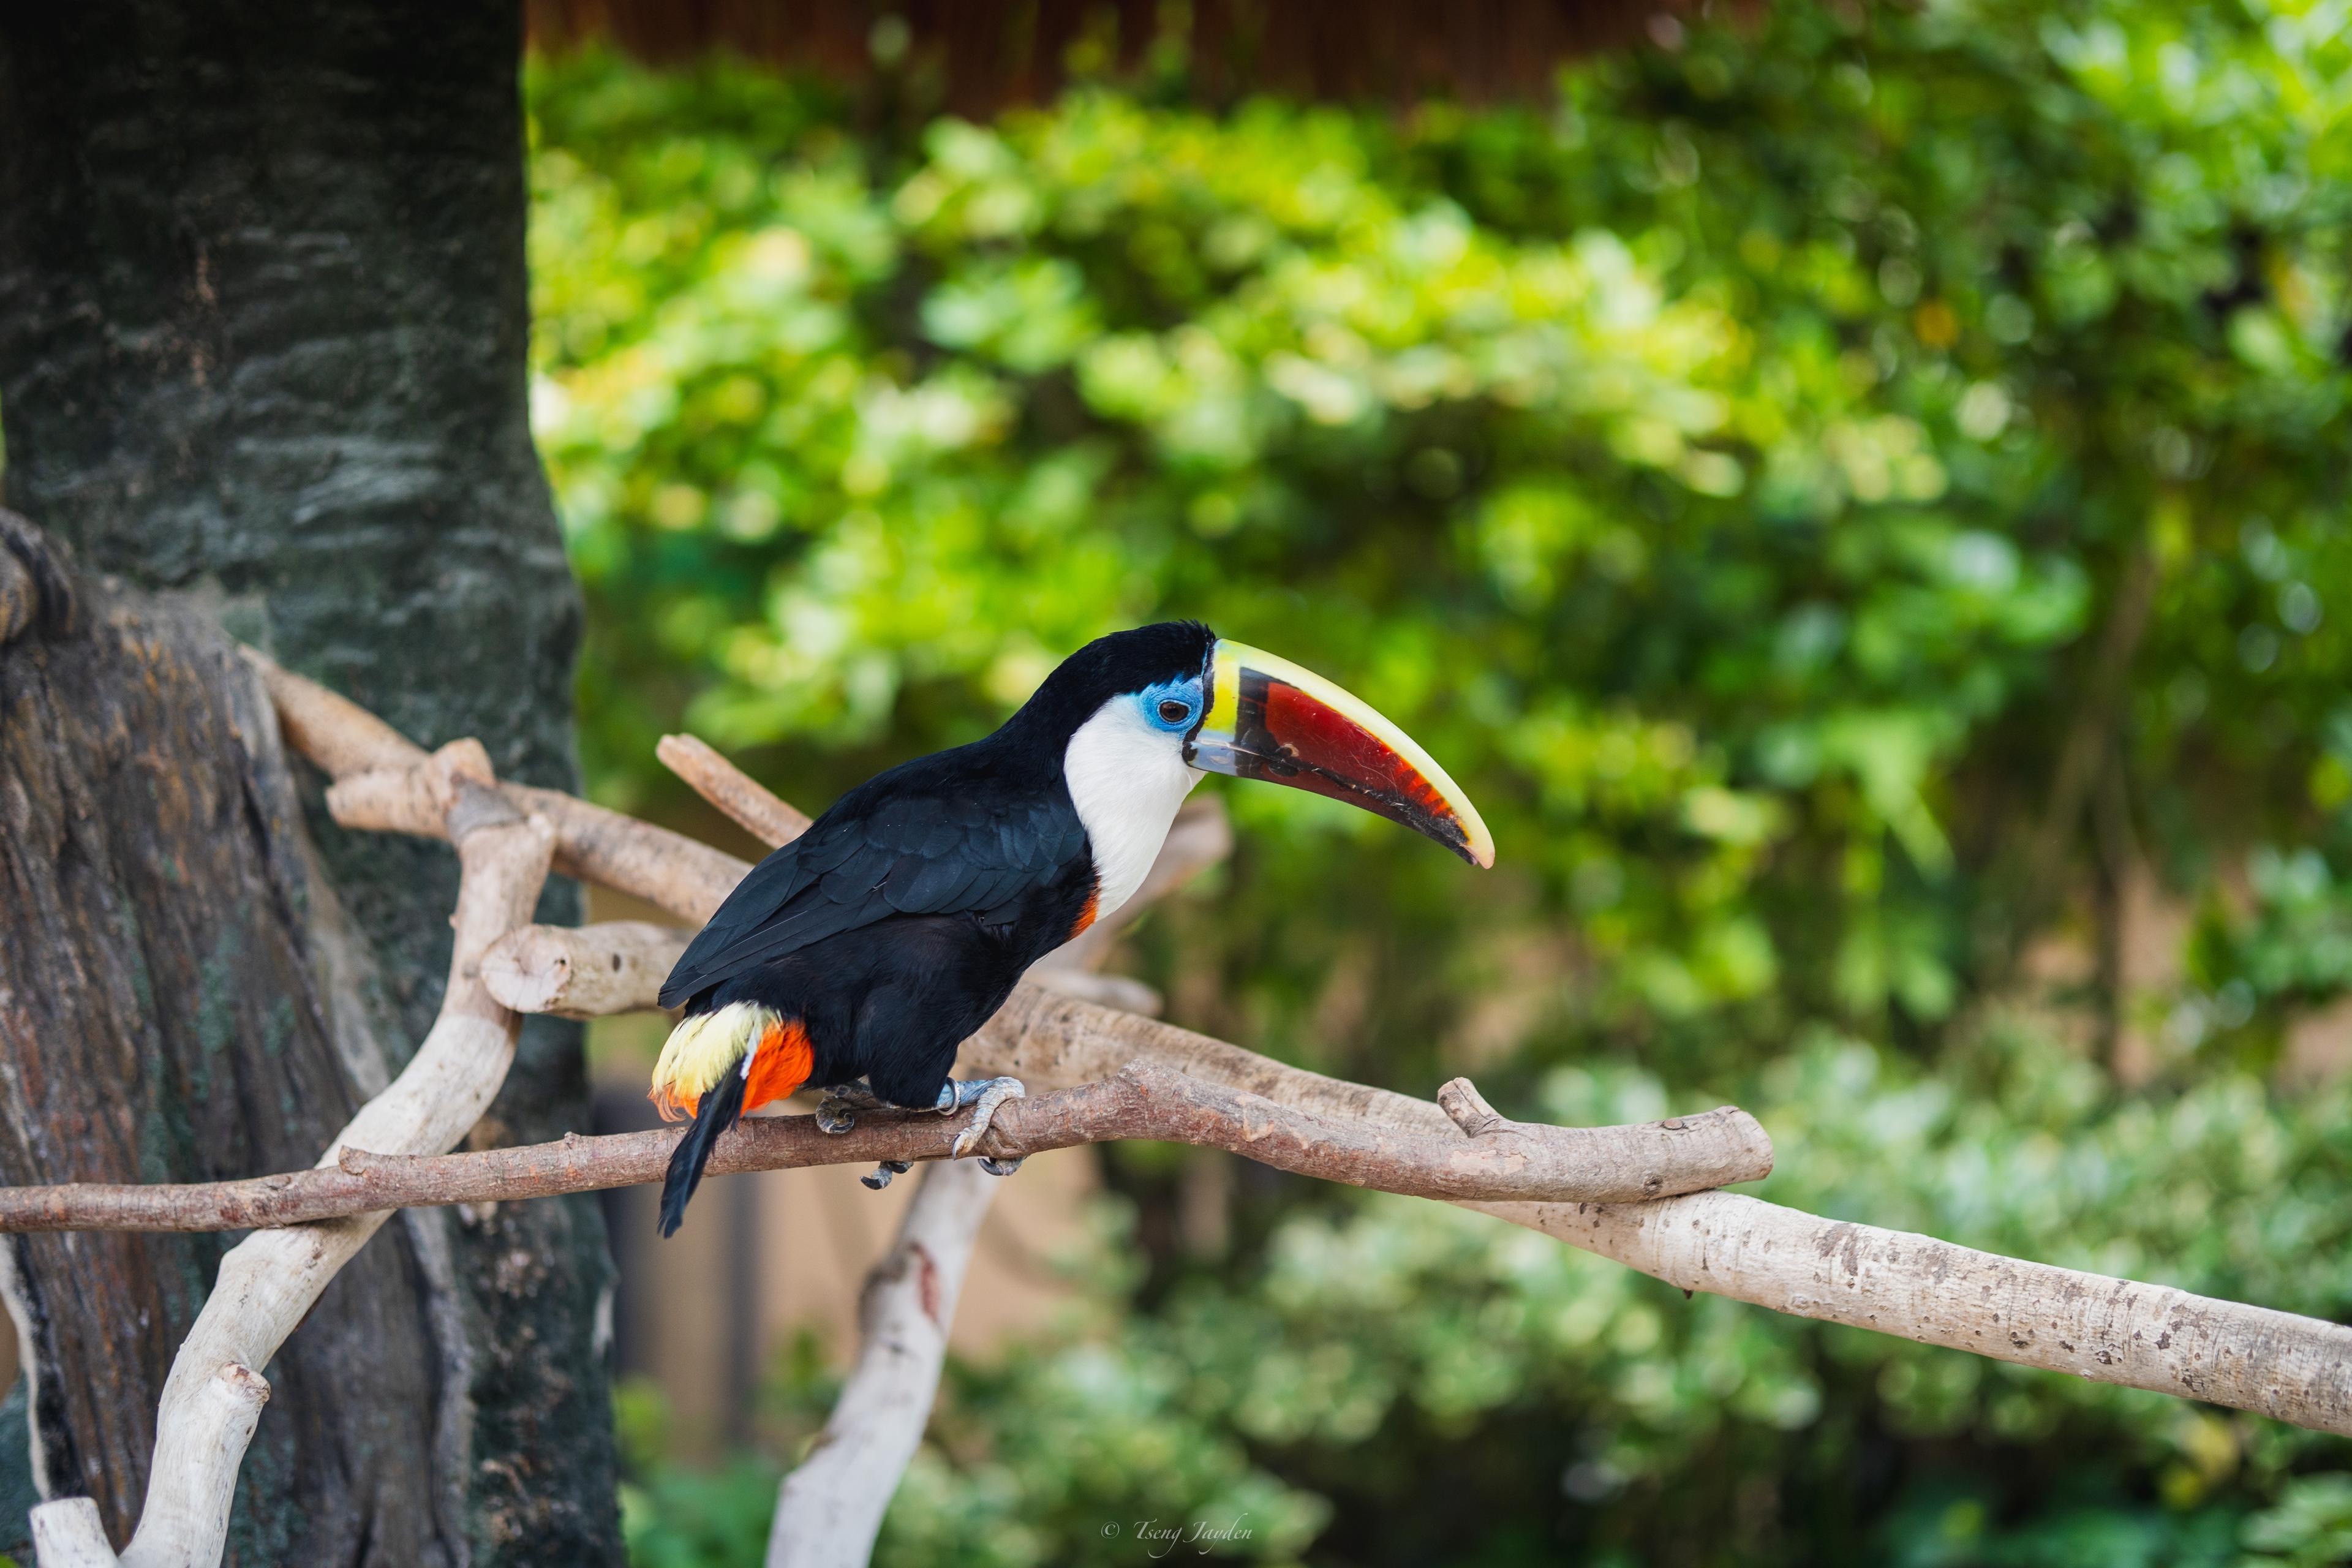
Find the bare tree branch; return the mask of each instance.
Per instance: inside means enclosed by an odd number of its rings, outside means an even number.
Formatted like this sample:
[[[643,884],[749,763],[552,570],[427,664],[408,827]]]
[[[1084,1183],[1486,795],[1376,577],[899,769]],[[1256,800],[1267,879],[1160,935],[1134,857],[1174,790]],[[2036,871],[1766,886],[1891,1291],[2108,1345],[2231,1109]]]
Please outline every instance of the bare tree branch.
[[[115,1568],[118,1561],[108,1540],[96,1501],[87,1496],[49,1500],[31,1508],[29,1517],[32,1539],[39,1568]]]
[[[708,743],[692,735],[676,734],[661,736],[656,749],[656,758],[682,781],[772,850],[795,839],[809,827],[812,819],[756,783]]]
[[[1706,1193],[1631,1205],[1468,1204],[1688,1289],[2039,1368],[2246,1409],[2306,1426],[2352,1436],[2352,1329],[2310,1318],[1969,1249],[1909,1233],[1822,1218],[1743,1195]],[[1429,1102],[1317,1075],[1165,1024],[1117,1014],[1024,987],[963,1050],[974,1071],[1017,1072],[1034,1087],[1099,1077],[1145,1059],[1318,1113],[1417,1130],[1440,1126],[1445,1113]]]
[[[1465,1084],[1448,1085],[1441,1105],[1302,1071],[1212,1038],[1048,991],[1028,982],[964,1048],[964,1066],[1020,1076],[1044,1092],[1002,1109],[982,1150],[1003,1157],[1101,1137],[1155,1137],[1206,1143],[1307,1174],[1456,1200],[1689,1289],[2094,1379],[2193,1397],[2352,1436],[2352,1328],[1975,1251],[1927,1237],[1828,1220],[1713,1190],[1643,1202],[1528,1201],[1530,1192],[1673,1191],[1707,1162],[1683,1167],[1669,1156],[1696,1148],[1769,1151],[1752,1121],[1730,1110],[1643,1129],[1566,1130],[1506,1122]],[[135,1554],[164,1519],[205,1518],[217,1472],[165,1447],[207,1429],[240,1451],[233,1423],[193,1408],[205,1383],[225,1367],[258,1367],[392,1203],[467,1201],[656,1179],[674,1133],[403,1161],[393,1151],[446,1148],[469,1126],[503,1073],[515,1022],[473,962],[523,921],[548,862],[700,922],[749,868],[731,856],[559,794],[484,783],[463,746],[428,756],[361,709],[257,658],[289,742],[352,786],[331,803],[340,822],[456,839],[465,869],[449,1000],[410,1074],[435,1055],[445,1080],[434,1093],[388,1090],[345,1130],[335,1168],[210,1188],[211,1222],[239,1226],[315,1201],[351,1217],[258,1233],[233,1251],[167,1385],[156,1466]],[[714,1171],[876,1157],[940,1158],[957,1120],[879,1121],[834,1139],[782,1117],[750,1121],[720,1142]],[[588,952],[625,979],[593,991],[596,1009],[646,1005],[666,929],[597,927],[551,948],[572,968]],[[46,1568],[107,1559],[80,1555],[96,1514],[63,1502],[37,1510]],[[106,1195],[0,1194],[33,1225],[84,1201],[144,1214],[172,1196],[120,1188]],[[535,974],[536,937],[502,950],[510,994]],[[539,993],[585,1008],[593,990],[568,976]],[[215,1555],[127,1555],[125,1562],[211,1563]],[[458,1058],[493,1068],[485,1074],[448,1071]]]
[[[216,1563],[222,1554],[239,1468],[271,1391],[265,1378],[244,1364],[227,1361],[197,1385],[190,1407],[173,1414],[166,1398],[164,1418],[159,1420],[149,1492],[139,1530],[122,1562],[172,1568]],[[174,1484],[160,1485],[154,1478],[169,1475]]]
[[[572,1018],[587,1018],[649,1009],[662,983],[694,934],[690,929],[623,921],[578,927],[523,926],[506,935],[483,956],[482,981],[495,1000],[517,1013],[547,1013]]]
[[[2352,1435],[2352,1394],[2312,1390],[2305,1368],[2330,1367],[2329,1377],[2352,1378],[2352,1331],[2309,1319],[1969,1250],[1906,1233],[1831,1221],[1744,1197],[1730,1205],[1679,1197],[1664,1203],[1579,1211],[1542,1204],[1482,1203],[1474,1206],[1692,1289],[1701,1289],[1782,1311],[1947,1345],[2011,1362],[2259,1411],[2304,1425]],[[1303,1070],[1165,1023],[1114,1011],[1024,984],[961,1053],[968,1070],[1017,1075],[1035,1089],[1102,1079],[1134,1061],[1150,1061],[1333,1120],[1430,1132],[1448,1125],[1439,1105]],[[1983,1279],[1994,1264],[2021,1271],[1999,1277],[2017,1303],[2052,1300],[2073,1306],[2014,1323],[2011,1308],[1969,1305],[1953,1284],[1960,1258]],[[1658,1237],[1682,1235],[1685,1210],[1711,1209],[1710,1227],[1738,1224],[1699,1269],[1682,1268],[1688,1256],[1662,1251]],[[2152,1300],[2173,1302],[2157,1332],[2118,1343],[2097,1303],[2114,1300],[2144,1315]],[[1814,1267],[1850,1254],[1858,1266],[1799,1287],[1764,1265]],[[1937,1331],[1928,1301],[1940,1301],[1962,1326]],[[1735,1245],[1738,1230],[1776,1239],[1769,1252]],[[2215,1365],[2234,1367],[2231,1379],[2218,1378]]]
[[[999,1184],[971,1161],[950,1161],[929,1167],[889,1251],[869,1274],[860,1299],[861,1352],[812,1451],[782,1482],[765,1557],[769,1568],[864,1568],[884,1516],[928,1424],[964,1276]]]
[[[426,753],[367,710],[249,648],[245,651],[272,699],[288,744],[325,770],[335,781],[327,796],[330,812],[343,827],[447,838]],[[750,869],[749,863],[690,838],[589,804],[562,792],[516,784],[496,785],[520,815],[543,816],[555,832],[554,871],[639,897],[698,927]]]
[[[1794,1315],[1858,1327],[2000,1360],[2250,1411],[2310,1428],[2352,1436],[2352,1327],[2160,1287],[1984,1253],[1920,1235],[1825,1219],[1738,1194],[1708,1193],[1631,1205],[1474,1205],[1689,1290],[1705,1290]]]
[[[1216,1147],[1302,1175],[1430,1198],[1609,1203],[1762,1179],[1771,1169],[1770,1142],[1755,1120],[1733,1107],[1635,1127],[1566,1128],[1489,1119],[1476,1134],[1413,1131],[1332,1120],[1139,1060],[1109,1079],[1009,1102],[998,1109],[976,1152],[1005,1160],[1085,1143],[1135,1138]],[[507,1201],[659,1181],[681,1131],[667,1129],[429,1157],[373,1152],[343,1141],[337,1165],[243,1181],[174,1184],[80,1184],[0,1189],[0,1230],[203,1230],[308,1225],[398,1207]],[[824,1134],[810,1116],[750,1118],[720,1138],[709,1168],[714,1173],[835,1163],[940,1160],[971,1117],[871,1115],[845,1134]]]

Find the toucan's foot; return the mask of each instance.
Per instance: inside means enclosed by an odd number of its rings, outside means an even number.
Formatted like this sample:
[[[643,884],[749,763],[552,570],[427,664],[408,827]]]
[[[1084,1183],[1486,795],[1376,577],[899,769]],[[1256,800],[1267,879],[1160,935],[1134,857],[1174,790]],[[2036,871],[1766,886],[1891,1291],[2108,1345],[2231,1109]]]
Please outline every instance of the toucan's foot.
[[[1005,1176],[1013,1173],[1022,1167],[1025,1157],[1002,1160],[988,1156],[982,1156],[978,1163],[981,1169],[987,1173],[997,1176]]]
[[[1025,1088],[1019,1079],[1007,1076],[961,1082],[950,1081],[943,1087],[939,1108],[942,1114],[950,1114],[968,1107],[975,1110],[971,1122],[956,1138],[950,1151],[958,1159],[971,1154],[988,1129],[997,1110],[1008,1100],[1025,1097]],[[1019,1166],[1019,1160],[994,1163],[1006,1168],[991,1173],[1002,1175]]]
[[[881,1109],[884,1103],[864,1082],[854,1082],[835,1088],[820,1104],[815,1114],[817,1123],[825,1133],[835,1135],[845,1134],[856,1127],[857,1112]]]
[[[887,1187],[896,1175],[906,1173],[911,1167],[909,1162],[886,1161],[878,1163],[875,1170],[860,1178],[862,1184],[872,1190],[879,1191]]]

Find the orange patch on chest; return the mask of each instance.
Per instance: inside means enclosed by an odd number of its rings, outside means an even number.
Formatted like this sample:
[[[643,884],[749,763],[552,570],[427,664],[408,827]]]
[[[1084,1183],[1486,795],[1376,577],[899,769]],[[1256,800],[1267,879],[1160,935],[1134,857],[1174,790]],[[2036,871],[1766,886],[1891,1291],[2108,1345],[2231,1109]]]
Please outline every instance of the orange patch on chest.
[[[1096,921],[1099,899],[1099,886],[1090,891],[1085,904],[1077,916],[1069,934],[1069,940],[1073,940],[1090,927]]]
[[[808,1079],[814,1066],[813,1045],[803,1026],[798,1021],[772,1023],[767,1026],[755,1048],[747,1080],[743,1109],[749,1110],[791,1094]]]

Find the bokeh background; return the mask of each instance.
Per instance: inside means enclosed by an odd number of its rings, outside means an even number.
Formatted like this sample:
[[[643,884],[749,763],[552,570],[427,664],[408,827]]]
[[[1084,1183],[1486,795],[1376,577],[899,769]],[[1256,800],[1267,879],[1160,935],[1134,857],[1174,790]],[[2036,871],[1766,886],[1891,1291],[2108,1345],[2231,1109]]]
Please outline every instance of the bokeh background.
[[[856,75],[705,58],[655,67],[592,42],[543,47],[530,65],[537,431],[590,606],[582,726],[595,795],[667,821],[704,820],[652,760],[656,735],[690,727],[810,809],[887,762],[984,733],[1087,637],[1175,615],[1288,654],[1370,698],[1448,763],[1492,823],[1501,860],[1486,878],[1391,826],[1294,792],[1234,788],[1232,862],[1139,929],[1120,958],[1181,1022],[1321,1070],[1421,1094],[1465,1071],[1508,1113],[1602,1121],[1737,1100],[1775,1133],[1780,1203],[2339,1320],[2352,1314],[2352,537],[2346,530],[2352,342],[2352,59],[2345,0],[1948,0],[1774,5],[1660,17],[1514,90],[1283,96],[1209,79],[1171,9],[1165,37],[1085,33],[1034,101],[962,117],[903,22],[877,22]],[[2323,1564],[2352,1560],[2352,1453],[2340,1439],[1683,1294],[1546,1240],[1437,1206],[1333,1191],[1180,1149],[1118,1147],[1076,1179],[1018,1283],[974,1281],[992,1333],[956,1364],[876,1559],[900,1568],[1134,1563],[1105,1522],[1247,1521],[1220,1555],[1311,1564]],[[815,1429],[850,1338],[839,1303],[750,1333],[660,1331],[662,1305],[719,1294],[759,1228],[735,1222],[696,1255],[628,1254],[647,1331],[623,1398],[632,1551],[646,1568],[756,1563],[777,1476]],[[651,1037],[625,1025],[596,1036],[600,1073],[635,1092]],[[726,1419],[694,1415],[679,1357],[728,1383]],[[855,1271],[808,1245],[761,1258],[761,1275]]]

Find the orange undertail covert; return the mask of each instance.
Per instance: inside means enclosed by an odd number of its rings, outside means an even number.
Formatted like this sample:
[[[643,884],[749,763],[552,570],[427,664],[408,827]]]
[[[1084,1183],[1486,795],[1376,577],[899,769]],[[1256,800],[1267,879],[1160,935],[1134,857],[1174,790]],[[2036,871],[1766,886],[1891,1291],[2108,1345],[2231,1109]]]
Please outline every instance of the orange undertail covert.
[[[648,1097],[667,1121],[692,1117],[703,1097],[730,1070],[747,1075],[742,1109],[747,1110],[789,1095],[807,1080],[814,1068],[813,1046],[803,1024],[752,1004],[736,1003],[711,1013],[688,1016],[673,1031],[655,1068]]]

